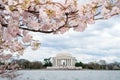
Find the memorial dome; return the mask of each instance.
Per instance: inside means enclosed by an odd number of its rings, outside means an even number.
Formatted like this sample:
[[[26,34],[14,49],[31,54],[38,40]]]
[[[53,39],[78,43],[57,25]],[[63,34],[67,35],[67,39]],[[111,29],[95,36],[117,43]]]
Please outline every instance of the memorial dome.
[[[60,53],[55,56],[57,57],[71,57],[73,56],[69,53]]]

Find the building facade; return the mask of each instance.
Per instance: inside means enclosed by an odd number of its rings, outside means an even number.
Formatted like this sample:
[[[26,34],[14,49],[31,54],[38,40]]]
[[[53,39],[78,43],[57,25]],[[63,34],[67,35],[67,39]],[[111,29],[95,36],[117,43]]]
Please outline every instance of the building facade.
[[[75,57],[72,57],[72,55],[67,53],[59,53],[61,54],[57,54],[54,58],[53,56],[52,61],[54,67],[69,67],[72,66],[70,67],[75,66],[76,61]]]
[[[75,60],[77,59],[70,54],[68,53],[60,53],[58,54],[54,57],[52,57],[52,62],[53,66],[51,67],[47,67],[47,69],[83,69],[80,67],[75,67],[75,64],[77,60]]]

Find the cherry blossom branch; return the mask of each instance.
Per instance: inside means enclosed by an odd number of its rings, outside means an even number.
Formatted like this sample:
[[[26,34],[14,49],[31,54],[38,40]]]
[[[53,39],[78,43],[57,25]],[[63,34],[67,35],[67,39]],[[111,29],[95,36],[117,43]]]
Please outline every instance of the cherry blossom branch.
[[[48,33],[53,33],[55,31],[53,30],[49,31],[39,30],[41,29],[38,30],[26,28],[20,27],[18,28],[29,31],[35,32]]]
[[[40,30],[31,29],[27,28],[19,27],[21,29],[30,31],[35,32],[48,33],[53,33],[58,31],[62,28],[66,26],[68,22],[68,16],[69,14],[73,14],[74,12],[70,13],[66,13],[65,12],[66,18],[64,25],[63,25],[59,27],[55,30],[46,31],[42,30],[38,29]]]
[[[107,19],[115,15],[116,15],[120,14],[120,0],[117,0],[117,2],[108,0],[94,0],[87,3],[88,4],[81,5],[78,0],[65,0],[60,3],[60,0],[53,2],[55,1],[49,0],[1,0],[0,3],[0,53],[1,53],[7,49],[11,52],[18,52],[18,55],[23,54],[20,52],[23,52],[26,47],[31,46],[32,49],[35,50],[39,48],[39,42],[35,41],[33,41],[32,37],[29,33],[30,31],[33,32],[48,33],[46,34],[53,33],[61,33],[61,34],[66,32],[71,28],[76,31],[80,31],[80,32],[84,31],[87,26],[87,24],[93,24],[97,20]],[[4,69],[1,73],[2,73],[8,69]],[[2,60],[4,60],[3,57]]]
[[[47,2],[45,3],[39,3],[39,5],[45,5],[49,4],[58,5],[64,9],[66,8],[60,3],[56,2]]]
[[[79,11],[77,10],[75,11],[67,12],[65,13],[66,19],[64,24],[56,29],[57,30],[52,30],[48,31],[40,30],[41,29],[37,30],[28,28],[21,27],[20,25],[19,29],[30,31],[35,32],[48,33],[53,33],[58,31],[62,28],[66,26],[66,27],[70,28],[75,27],[77,26],[70,26],[72,27],[67,26],[68,23],[68,19],[72,17],[69,17],[69,15],[73,15],[77,13]],[[39,12],[29,11],[27,12],[34,14],[32,15],[37,15],[35,14]],[[3,27],[8,27],[8,24],[2,24]],[[22,35],[17,34],[20,36]]]
[[[102,12],[98,12],[98,13],[94,15],[94,17],[100,15],[101,13]]]
[[[104,20],[106,18],[102,17],[98,17],[100,18],[96,18],[95,20]],[[109,16],[114,16],[119,14],[117,13],[113,14]]]

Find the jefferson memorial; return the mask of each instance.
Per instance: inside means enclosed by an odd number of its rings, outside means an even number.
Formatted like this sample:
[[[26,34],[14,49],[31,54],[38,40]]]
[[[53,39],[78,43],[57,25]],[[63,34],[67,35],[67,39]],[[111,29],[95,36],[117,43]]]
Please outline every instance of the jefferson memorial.
[[[68,53],[60,53],[58,54],[54,57],[52,57],[52,62],[53,66],[51,67],[47,67],[47,69],[83,69],[80,67],[75,67],[75,64],[77,60],[75,60],[77,59],[70,54]]]

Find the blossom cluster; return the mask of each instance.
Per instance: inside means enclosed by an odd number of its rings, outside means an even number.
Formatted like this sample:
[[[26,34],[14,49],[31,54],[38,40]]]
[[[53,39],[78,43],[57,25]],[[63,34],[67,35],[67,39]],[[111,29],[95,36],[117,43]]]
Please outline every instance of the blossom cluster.
[[[32,39],[32,36],[28,33],[31,32],[37,32],[46,33],[61,34],[66,32],[71,28],[76,31],[84,31],[88,24],[94,24],[96,20],[105,19],[107,19],[115,15],[119,15],[120,13],[120,0],[92,0],[82,5],[81,4],[79,1],[80,0],[61,0],[57,1],[47,0],[0,0],[0,53],[2,53],[6,50],[8,50],[13,53],[17,51],[20,55],[21,54],[23,53],[25,48],[29,46],[31,46],[33,50],[39,49],[38,48],[40,43],[37,41]],[[6,57],[9,58],[9,57],[10,56]]]

